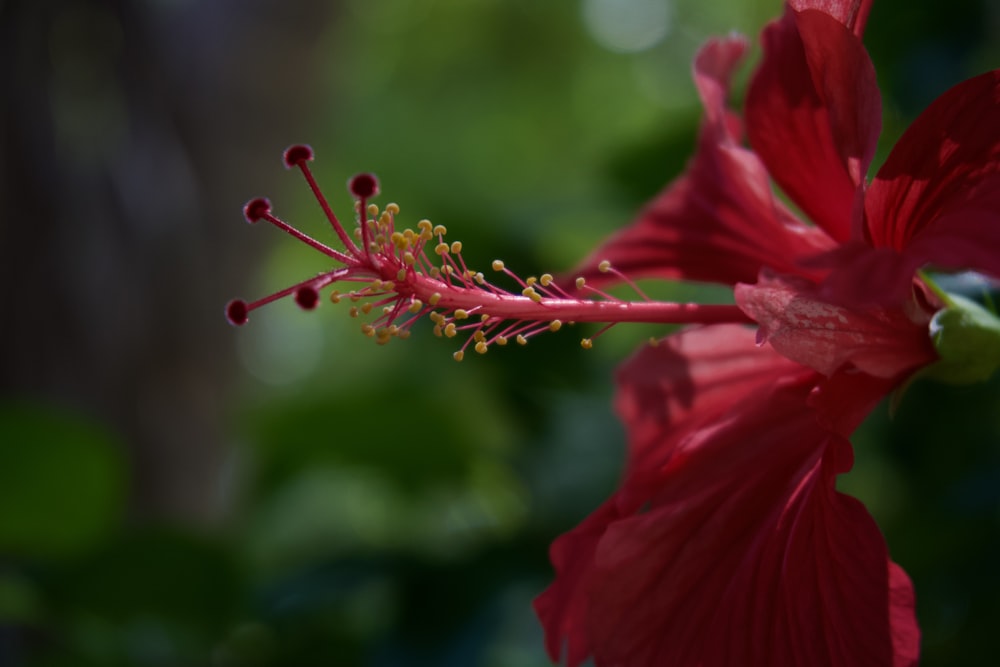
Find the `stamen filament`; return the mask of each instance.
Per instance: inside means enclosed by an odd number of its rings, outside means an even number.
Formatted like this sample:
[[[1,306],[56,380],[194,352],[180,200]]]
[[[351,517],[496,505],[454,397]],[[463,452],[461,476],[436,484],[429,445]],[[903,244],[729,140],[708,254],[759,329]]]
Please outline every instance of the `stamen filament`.
[[[610,273],[618,278],[631,288],[645,301],[651,301],[651,299],[640,289],[638,285],[624,274],[615,268],[608,260],[604,260],[599,265],[599,271],[606,273]]]
[[[266,220],[269,223],[326,255],[342,263],[352,263],[352,258],[347,255],[328,246],[314,239],[267,211],[260,215],[260,219]]]
[[[312,152],[310,148],[307,153],[300,156],[294,156],[294,150],[308,148],[303,146],[294,146],[285,151],[286,164],[290,158],[298,157],[293,164],[298,167],[306,180],[309,187],[335,232],[350,254],[360,259],[360,253],[359,249],[350,237],[333,212],[327,200],[318,185],[307,163],[312,157]]]

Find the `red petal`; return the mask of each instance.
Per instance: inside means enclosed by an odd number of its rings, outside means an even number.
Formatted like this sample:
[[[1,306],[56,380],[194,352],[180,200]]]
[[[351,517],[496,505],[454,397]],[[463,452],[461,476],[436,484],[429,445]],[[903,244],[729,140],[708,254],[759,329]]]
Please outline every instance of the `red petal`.
[[[613,275],[599,272],[597,264],[608,259],[614,267],[633,278],[646,277],[676,278],[732,284],[742,281],[753,281],[763,264],[787,273],[802,273],[795,259],[820,253],[831,247],[831,240],[815,228],[802,225],[773,197],[767,173],[759,159],[751,152],[739,146],[733,122],[724,106],[730,75],[747,45],[742,39],[712,40],[701,50],[695,62],[695,78],[706,109],[706,121],[700,133],[698,151],[684,175],[670,185],[643,211],[638,220],[598,248],[573,275],[584,276],[590,284],[605,284],[616,280]]]
[[[889,563],[883,539],[861,503],[834,491],[834,477],[850,458],[849,443],[820,428],[805,402],[812,385],[808,378],[742,397],[726,420],[687,434],[684,459],[674,458],[661,480],[660,491],[649,498],[649,511],[611,523],[597,547],[589,594],[589,635],[597,665],[744,665],[750,667],[780,665],[889,665],[893,658],[895,629],[890,623]],[[898,614],[903,632],[915,632],[915,619]]]
[[[554,540],[548,554],[559,579],[534,600],[534,608],[546,632],[545,648],[553,662],[559,662],[563,654],[564,642],[567,667],[576,667],[592,653],[587,627],[589,607],[588,592],[593,584],[594,555],[598,544],[608,525],[620,518],[616,498],[612,497],[573,530]]]
[[[919,663],[920,633],[915,616],[915,597],[912,582],[903,569],[895,563],[890,563],[890,620],[895,658],[893,667],[914,667]]]
[[[789,6],[798,11],[803,11],[807,9],[815,9],[827,13],[843,24],[855,34],[860,37],[863,33],[864,28],[871,6],[871,0],[789,0]]]
[[[853,215],[860,202],[861,186],[875,150],[881,124],[880,97],[872,64],[860,40],[836,19],[820,11],[807,10],[800,13],[789,10],[782,20],[772,23],[763,33],[765,57],[751,84],[746,103],[746,122],[750,141],[776,181],[812,220],[840,242],[851,237]]]
[[[872,308],[857,310],[833,304],[819,298],[807,291],[808,287],[781,280],[762,278],[757,285],[738,285],[735,291],[737,304],[760,324],[760,336],[784,356],[829,376],[848,364],[867,374],[883,378],[894,378],[934,361],[936,357],[928,330],[929,315],[916,311],[909,314],[900,309]]]
[[[593,586],[594,554],[607,526],[636,512],[662,480],[662,470],[683,458],[681,443],[691,433],[724,419],[735,400],[768,388],[794,370],[812,374],[770,350],[756,347],[753,329],[737,325],[720,325],[685,331],[664,340],[657,347],[646,346],[620,368],[616,406],[630,432],[630,452],[626,486],[572,531],[555,540],[549,555],[558,575],[556,580],[535,602],[535,608],[546,631],[546,646],[551,658],[558,662],[565,642],[565,658],[571,667],[579,664],[592,652],[588,627],[589,591]]]
[[[719,325],[695,329],[689,329],[664,339],[657,347],[644,347],[619,369],[616,409],[629,431],[629,459],[626,473],[628,483],[621,493],[621,504],[626,511],[634,511],[645,499],[632,500],[645,491],[639,488],[658,483],[664,469],[685,457],[683,444],[691,433],[715,424],[729,416],[735,403],[744,397],[769,388],[797,371],[810,376],[810,371],[783,357],[771,348],[762,348],[757,345],[753,328],[737,325]]]
[[[721,138],[727,137],[735,141],[740,140],[740,134],[730,121],[727,103],[732,74],[741,62],[749,46],[747,39],[737,34],[726,38],[708,40],[696,55],[692,71],[693,78],[706,115],[705,124]]]
[[[1000,70],[995,70],[963,82],[945,92],[922,113],[900,139],[870,187],[865,204],[870,242],[876,247],[902,251],[905,268],[931,263],[947,268],[973,268],[1000,277],[1000,111]]]
[[[834,492],[834,475],[850,467],[850,447],[845,441],[821,427],[807,403],[819,376],[754,343],[752,331],[733,324],[685,331],[639,353],[621,370],[618,404],[632,440],[630,471],[621,491],[578,528],[555,542],[552,553],[559,577],[535,603],[546,629],[549,653],[556,661],[565,640],[571,667],[592,653],[596,666],[725,665],[888,665],[896,655],[915,655],[918,634],[909,591],[892,572],[879,530],[859,502]],[[854,391],[825,395],[824,410],[854,415],[854,401],[870,407],[880,386],[866,381]]]

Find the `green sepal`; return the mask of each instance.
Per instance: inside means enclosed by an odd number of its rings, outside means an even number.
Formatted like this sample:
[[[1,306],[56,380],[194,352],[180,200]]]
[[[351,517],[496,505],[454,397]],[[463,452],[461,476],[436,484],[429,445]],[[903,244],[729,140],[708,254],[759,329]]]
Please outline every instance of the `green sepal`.
[[[946,307],[936,313],[930,322],[930,335],[941,360],[927,368],[923,375],[953,384],[969,384],[988,380],[1000,366],[1000,321],[995,314],[971,300],[949,293]]]

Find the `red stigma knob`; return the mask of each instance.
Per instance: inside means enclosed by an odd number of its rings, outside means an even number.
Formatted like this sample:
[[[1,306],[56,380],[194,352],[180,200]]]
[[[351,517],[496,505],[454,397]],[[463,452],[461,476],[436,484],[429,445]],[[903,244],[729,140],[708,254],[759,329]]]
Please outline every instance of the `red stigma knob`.
[[[271,209],[271,203],[265,198],[255,198],[247,203],[244,207],[244,216],[249,223],[254,224],[268,215]]]
[[[373,174],[367,173],[355,175],[349,182],[349,189],[352,194],[357,197],[367,199],[376,195],[379,191],[379,186],[377,178]]]
[[[317,290],[310,286],[304,286],[296,290],[294,299],[298,306],[305,310],[311,310],[315,308],[319,301],[319,294]]]
[[[289,146],[283,154],[283,160],[287,168],[292,168],[297,166],[304,162],[313,160],[314,154],[310,146],[302,144]]]
[[[236,299],[229,302],[226,307],[226,316],[228,321],[235,326],[241,326],[247,322],[249,309],[245,301]]]

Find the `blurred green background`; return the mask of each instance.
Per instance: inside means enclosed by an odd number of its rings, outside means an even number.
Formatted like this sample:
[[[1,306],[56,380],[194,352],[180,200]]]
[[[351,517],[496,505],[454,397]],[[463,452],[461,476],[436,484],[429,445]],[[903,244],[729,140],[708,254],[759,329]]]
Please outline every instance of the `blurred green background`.
[[[434,339],[427,325],[381,349],[362,336],[341,305],[304,313],[286,301],[254,313],[247,328],[230,328],[221,313],[228,298],[263,296],[325,267],[320,256],[272,229],[246,227],[239,207],[252,196],[268,195],[277,212],[317,235],[329,234],[303,182],[280,165],[284,146],[307,141],[316,151],[315,173],[343,219],[352,213],[343,183],[355,171],[377,171],[386,201],[400,202],[404,223],[426,217],[446,225],[473,266],[500,257],[521,275],[567,269],[684,167],[700,116],[689,74],[692,53],[706,37],[735,29],[752,36],[781,9],[776,0],[145,0],[0,0],[2,325],[0,336],[0,666],[304,665],[529,667],[548,664],[530,602],[550,581],[547,544],[585,516],[614,488],[622,463],[623,433],[610,408],[614,367],[656,327],[617,327],[586,353],[576,343],[586,328],[539,336],[523,349],[501,349],[453,363],[454,342]],[[960,390],[921,382],[910,391],[894,420],[881,408],[856,436],[858,465],[842,486],[867,502],[916,585],[926,665],[994,665],[1000,615],[1000,382]],[[876,0],[866,37],[883,87],[887,148],[915,114],[948,86],[1000,63],[1000,10],[994,0]]]

